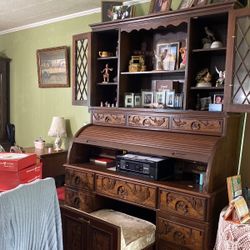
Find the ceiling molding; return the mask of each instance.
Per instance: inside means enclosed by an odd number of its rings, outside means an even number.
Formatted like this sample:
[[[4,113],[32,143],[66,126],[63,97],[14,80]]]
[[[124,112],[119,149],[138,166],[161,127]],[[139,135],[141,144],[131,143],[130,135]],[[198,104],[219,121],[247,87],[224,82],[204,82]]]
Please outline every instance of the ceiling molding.
[[[75,18],[89,15],[102,12],[101,11],[101,8],[97,8],[89,10],[80,12],[79,12],[68,15],[63,16],[42,21],[26,25],[21,26],[14,28],[6,30],[0,32],[0,36],[6,34],[15,32],[23,30],[37,27],[53,23],[71,19]],[[146,3],[151,1],[149,0],[130,0],[132,1],[127,1],[123,2],[123,4],[128,5],[133,5]]]

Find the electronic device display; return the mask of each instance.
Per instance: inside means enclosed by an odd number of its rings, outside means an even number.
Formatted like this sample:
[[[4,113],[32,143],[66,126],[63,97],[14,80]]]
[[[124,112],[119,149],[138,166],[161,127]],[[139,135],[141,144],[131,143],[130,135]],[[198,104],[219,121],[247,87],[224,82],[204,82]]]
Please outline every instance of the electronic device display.
[[[126,154],[124,155],[119,155],[116,157],[117,165],[116,164],[117,171],[122,172],[129,173],[133,175],[136,175],[156,180],[162,179],[166,179],[172,177],[174,173],[174,160],[170,158],[164,157],[160,157],[148,156],[132,154]]]

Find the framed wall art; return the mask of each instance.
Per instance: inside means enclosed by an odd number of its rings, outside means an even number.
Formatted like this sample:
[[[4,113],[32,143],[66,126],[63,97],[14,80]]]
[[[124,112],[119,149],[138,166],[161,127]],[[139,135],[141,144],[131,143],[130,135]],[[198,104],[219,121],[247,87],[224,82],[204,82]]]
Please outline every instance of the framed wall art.
[[[68,50],[66,46],[61,46],[63,47],[59,47],[42,49],[37,50],[37,59],[38,79],[38,83],[40,88],[59,87],[69,87],[69,83],[68,56]]]
[[[162,12],[165,11],[169,11],[171,7],[171,4],[172,0],[151,0],[149,14],[154,13]]]
[[[113,20],[113,7],[116,6],[121,6],[122,4],[122,2],[120,1],[102,1],[101,8],[102,18],[102,22],[111,21]]]
[[[195,6],[203,6],[207,4],[208,2],[208,0],[195,0],[193,4]]]
[[[192,7],[192,5],[193,5],[195,0],[181,0],[180,4],[178,8],[179,9],[184,9]]]
[[[156,46],[156,58],[158,58],[159,59],[155,61],[158,65],[155,66],[159,69],[170,71],[175,70],[177,65],[178,65],[179,55],[179,42],[174,42],[170,43],[158,43]]]

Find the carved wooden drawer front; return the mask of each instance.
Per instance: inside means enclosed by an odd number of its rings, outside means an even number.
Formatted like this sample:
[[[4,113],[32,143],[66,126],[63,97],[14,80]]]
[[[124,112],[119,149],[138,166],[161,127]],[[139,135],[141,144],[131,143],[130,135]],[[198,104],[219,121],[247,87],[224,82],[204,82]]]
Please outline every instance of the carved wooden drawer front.
[[[97,207],[97,206],[95,203],[95,197],[89,194],[82,191],[74,190],[67,187],[65,189],[65,204],[72,207],[79,209],[86,212],[90,212],[94,211]]]
[[[158,236],[160,240],[164,240],[172,243],[179,246],[178,249],[182,249],[181,246],[185,246],[185,249],[196,250],[201,250],[203,249],[204,235],[204,231],[200,229],[189,226],[184,225],[170,222],[166,219],[159,217],[158,218],[158,223],[157,227],[158,232]]]
[[[173,117],[173,118],[171,121],[171,128],[175,130],[189,131],[192,132],[202,132],[211,134],[221,134],[223,131],[223,121],[222,119],[212,120],[193,119],[181,118]]]
[[[128,118],[128,124],[129,126],[138,127],[153,128],[157,128],[168,129],[169,127],[169,117],[158,116],[142,115],[129,115]]]
[[[146,206],[152,208],[156,208],[156,188],[152,187],[125,181],[100,175],[96,175],[96,192],[102,194],[110,196],[131,202]]]
[[[87,172],[82,171],[78,171],[73,169],[66,168],[65,173],[65,181],[68,186],[76,187],[80,189],[94,190],[94,174]]]
[[[178,193],[168,191],[164,190],[160,190],[160,209],[163,210],[175,213],[186,216],[192,218],[203,220],[205,220],[206,208],[206,199],[200,198],[195,197]]]
[[[124,114],[104,113],[92,112],[92,117],[94,125],[96,123],[101,123],[107,125],[125,125],[126,119]]]

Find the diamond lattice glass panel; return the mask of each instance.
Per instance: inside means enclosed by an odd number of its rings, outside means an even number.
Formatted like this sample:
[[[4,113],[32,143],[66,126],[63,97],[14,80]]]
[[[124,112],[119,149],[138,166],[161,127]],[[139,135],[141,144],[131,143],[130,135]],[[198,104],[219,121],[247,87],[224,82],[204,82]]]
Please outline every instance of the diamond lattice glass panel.
[[[83,39],[78,39],[75,43],[75,70],[75,79],[75,83],[74,81],[75,87],[75,91],[74,96],[76,103],[87,104],[88,95],[87,91],[88,81],[88,39],[86,38],[81,38]]]
[[[250,93],[250,81],[249,77],[250,67],[250,21],[249,17],[241,17],[237,19],[236,32],[236,37],[237,39],[235,45],[234,52],[235,50],[234,57],[234,70],[233,83],[232,104],[249,104],[250,100],[248,96]]]

